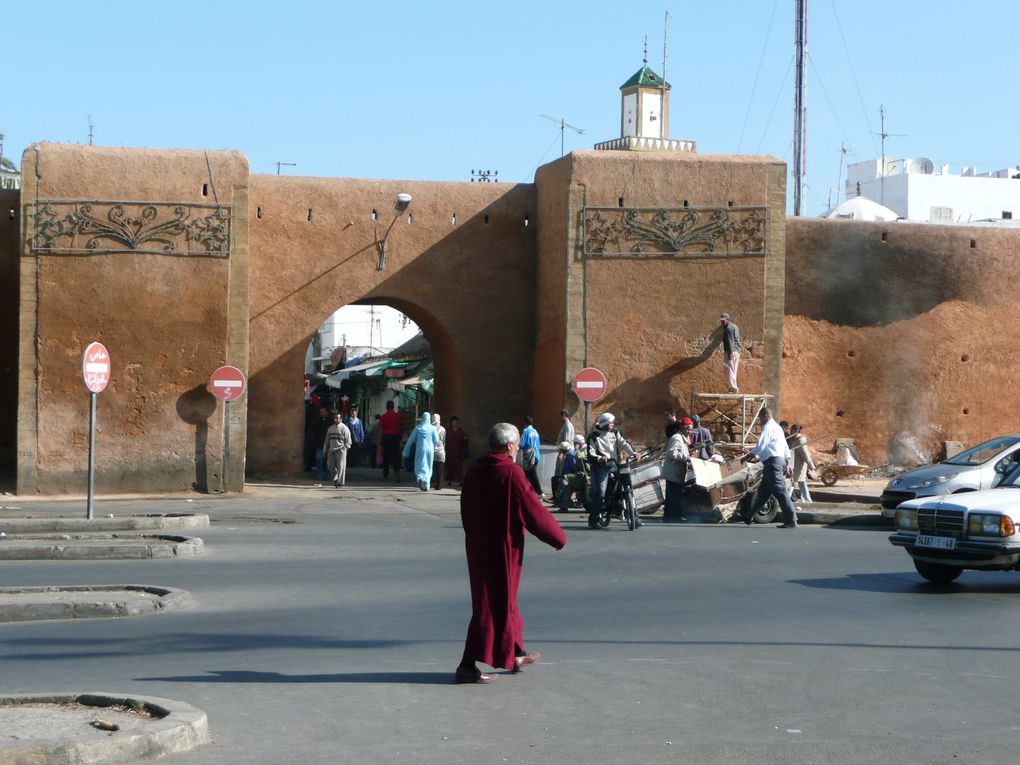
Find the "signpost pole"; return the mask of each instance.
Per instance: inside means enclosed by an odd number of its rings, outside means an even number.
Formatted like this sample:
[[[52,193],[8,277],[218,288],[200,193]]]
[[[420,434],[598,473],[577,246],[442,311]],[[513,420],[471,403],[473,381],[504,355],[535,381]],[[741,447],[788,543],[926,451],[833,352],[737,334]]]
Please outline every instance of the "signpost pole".
[[[224,418],[224,438],[222,475],[223,487],[223,492],[226,493],[229,489],[228,475],[229,457],[230,418],[231,402],[229,399],[224,401],[224,407],[225,411]]]
[[[96,404],[97,394],[94,392],[90,392],[90,403],[89,424],[88,447],[89,452],[88,459],[87,515],[88,520],[93,519],[94,507],[95,452],[96,412]]]

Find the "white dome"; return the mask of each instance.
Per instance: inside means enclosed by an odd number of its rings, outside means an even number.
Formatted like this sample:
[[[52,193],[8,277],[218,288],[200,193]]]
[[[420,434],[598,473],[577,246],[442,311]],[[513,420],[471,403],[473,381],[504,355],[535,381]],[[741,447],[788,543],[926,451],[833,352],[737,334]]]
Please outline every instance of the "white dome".
[[[861,220],[866,221],[896,221],[899,216],[892,210],[880,204],[861,196],[857,196],[849,199],[824,214],[823,218]]]

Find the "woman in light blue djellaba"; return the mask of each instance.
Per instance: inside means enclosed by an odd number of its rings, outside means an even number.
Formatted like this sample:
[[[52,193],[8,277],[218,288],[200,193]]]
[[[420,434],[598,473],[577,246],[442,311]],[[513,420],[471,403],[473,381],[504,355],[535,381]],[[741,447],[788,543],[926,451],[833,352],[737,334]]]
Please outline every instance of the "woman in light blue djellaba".
[[[431,480],[434,455],[434,450],[438,442],[438,436],[435,428],[431,423],[431,418],[429,412],[423,412],[417,425],[408,440],[402,453],[405,459],[414,454],[414,468],[418,486],[421,491],[428,491]]]

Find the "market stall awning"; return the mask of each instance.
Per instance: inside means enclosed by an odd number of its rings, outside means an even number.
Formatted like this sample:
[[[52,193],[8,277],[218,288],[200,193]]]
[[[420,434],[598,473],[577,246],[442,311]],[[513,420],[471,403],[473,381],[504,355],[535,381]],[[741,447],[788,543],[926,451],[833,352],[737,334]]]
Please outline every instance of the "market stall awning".
[[[380,373],[381,370],[386,368],[391,365],[390,359],[380,360],[355,365],[338,371],[326,378],[326,384],[331,387],[336,388],[340,388],[343,381],[348,379],[355,373],[364,373],[366,376]]]

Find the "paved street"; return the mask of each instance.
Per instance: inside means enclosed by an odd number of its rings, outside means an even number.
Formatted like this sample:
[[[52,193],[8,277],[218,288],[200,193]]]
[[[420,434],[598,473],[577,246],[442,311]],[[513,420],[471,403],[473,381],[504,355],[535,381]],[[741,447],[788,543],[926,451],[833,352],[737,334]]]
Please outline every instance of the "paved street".
[[[617,521],[605,532],[590,532],[575,512],[564,519],[569,545],[560,553],[528,540],[522,599],[529,649],[544,652],[542,663],[488,686],[457,686],[451,683],[470,611],[456,492],[423,495],[411,487],[357,488],[255,488],[247,498],[98,501],[96,513],[205,512],[212,518],[203,558],[161,561],[7,562],[0,565],[4,585],[132,583],[180,587],[193,593],[194,609],[129,619],[0,624],[1,693],[103,690],[178,699],[206,710],[215,743],[170,761],[187,765],[271,763],[510,763],[1015,762],[1020,721],[1014,690],[1020,673],[1011,663],[1020,655],[1020,575],[965,573],[955,586],[942,589],[923,584],[904,553],[889,546],[886,531],[814,527],[664,526],[652,522],[633,534]],[[32,502],[0,516],[53,512],[60,504]]]

